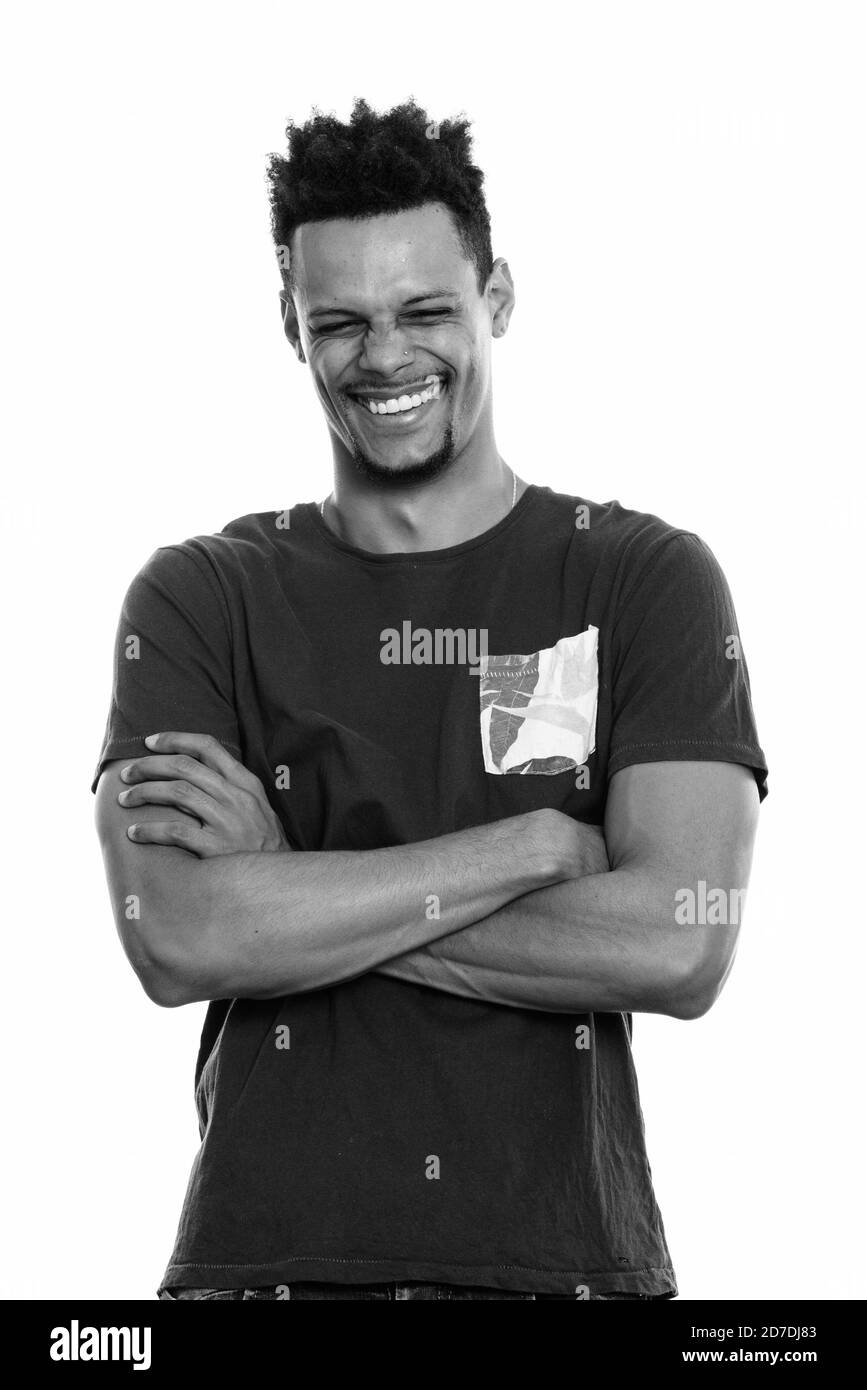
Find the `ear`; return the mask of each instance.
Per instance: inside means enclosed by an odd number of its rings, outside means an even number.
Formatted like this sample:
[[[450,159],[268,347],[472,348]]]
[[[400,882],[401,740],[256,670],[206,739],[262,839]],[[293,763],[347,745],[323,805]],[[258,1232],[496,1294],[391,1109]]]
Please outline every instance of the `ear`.
[[[300,362],[305,363],[306,359],[301,342],[299,327],[293,299],[287,291],[283,290],[279,295],[284,332],[288,340]]]
[[[487,298],[491,316],[491,329],[493,337],[502,337],[507,330],[515,301],[515,290],[510,270],[504,258],[497,258],[488,281]]]

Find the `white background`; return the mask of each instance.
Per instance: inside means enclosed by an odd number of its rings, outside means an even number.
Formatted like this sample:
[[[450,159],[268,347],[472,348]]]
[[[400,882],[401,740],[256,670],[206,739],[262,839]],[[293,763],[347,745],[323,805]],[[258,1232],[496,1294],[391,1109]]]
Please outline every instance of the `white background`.
[[[126,584],[157,546],[218,529],[234,516],[320,498],[330,490],[330,442],[307,376],[282,338],[264,178],[267,153],[284,150],[285,119],[304,120],[314,104],[346,118],[356,94],[382,108],[413,94],[437,120],[464,110],[474,120],[476,158],[485,170],[496,252],[509,258],[519,297],[508,337],[494,346],[498,447],[525,480],[655,513],[704,537],[722,563],[734,595],[770,777],[738,961],[719,1004],[699,1022],[637,1016],[635,1048],[653,1173],[683,1298],[863,1298],[863,904],[860,898],[863,709],[861,597],[865,386],[865,9],[859,4],[762,2],[493,6],[442,1],[419,9],[337,4],[34,4],[20,8],[2,43],[3,214],[2,300],[7,468],[2,510],[5,675],[2,1082],[5,1298],[153,1297],[169,1253],[197,1140],[191,1081],[204,1005],[162,1011],[145,999],[116,939],[93,825],[90,782],[107,715],[115,625]]]

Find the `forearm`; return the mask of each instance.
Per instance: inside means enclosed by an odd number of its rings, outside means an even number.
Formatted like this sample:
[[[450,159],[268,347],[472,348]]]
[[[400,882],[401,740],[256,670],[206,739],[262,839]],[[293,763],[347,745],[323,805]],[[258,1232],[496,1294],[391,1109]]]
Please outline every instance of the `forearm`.
[[[709,931],[717,933],[720,953],[733,950],[732,927],[686,927],[675,925],[673,892],[667,877],[625,867],[549,885],[507,904],[482,921],[379,967],[380,974],[470,998],[515,1007],[570,1013],[625,1011],[657,1012],[685,1018],[698,1016],[707,1006],[702,972],[708,972],[707,947],[698,937]]]
[[[348,980],[489,916],[515,898],[562,877],[568,870],[546,842],[544,813],[532,813],[412,845],[362,852],[240,853],[199,862],[169,929],[173,942],[166,968],[184,982],[182,1002],[217,997],[269,998],[306,991]]]

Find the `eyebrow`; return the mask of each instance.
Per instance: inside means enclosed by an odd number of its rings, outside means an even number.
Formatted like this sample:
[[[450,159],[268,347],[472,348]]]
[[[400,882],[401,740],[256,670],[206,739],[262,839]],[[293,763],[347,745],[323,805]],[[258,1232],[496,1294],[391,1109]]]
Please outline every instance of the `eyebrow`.
[[[460,301],[460,295],[455,291],[447,289],[432,289],[404,301],[400,307],[404,308],[433,299],[443,298]],[[349,315],[357,312],[337,306],[321,306],[309,311],[308,318],[331,314],[332,315]]]

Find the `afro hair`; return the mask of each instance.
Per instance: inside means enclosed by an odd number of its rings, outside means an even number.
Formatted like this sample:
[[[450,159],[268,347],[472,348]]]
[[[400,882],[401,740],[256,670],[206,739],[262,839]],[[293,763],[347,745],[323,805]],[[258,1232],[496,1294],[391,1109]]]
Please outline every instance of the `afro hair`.
[[[471,161],[470,123],[465,117],[434,123],[412,98],[384,113],[377,113],[361,97],[356,99],[348,124],[316,110],[303,125],[287,125],[288,157],[271,155],[268,166],[272,232],[287,287],[292,287],[291,236],[300,224],[333,219],[357,219],[408,210],[434,201],[444,205],[451,213],[462,248],[475,267],[479,290],[482,294],[493,266],[490,221],[483,193],[484,175]]]

